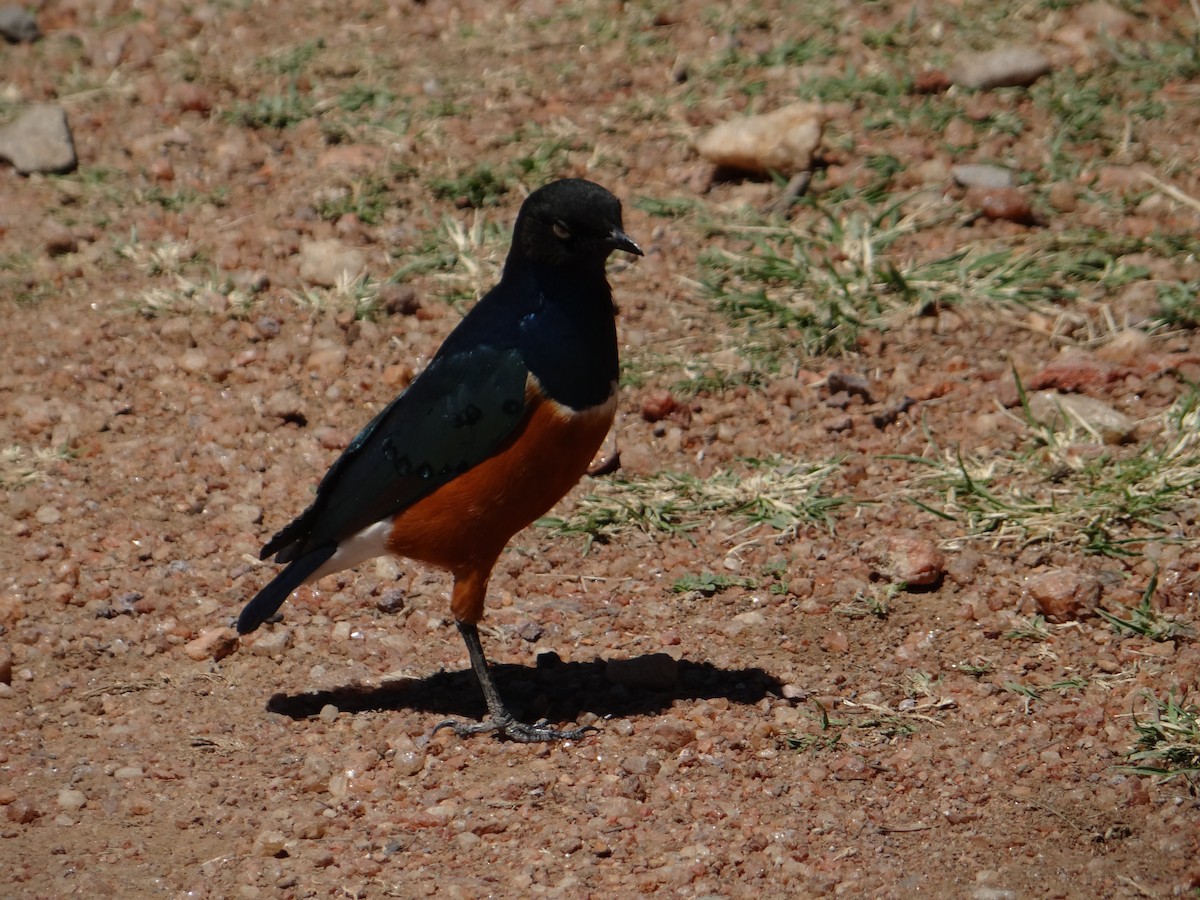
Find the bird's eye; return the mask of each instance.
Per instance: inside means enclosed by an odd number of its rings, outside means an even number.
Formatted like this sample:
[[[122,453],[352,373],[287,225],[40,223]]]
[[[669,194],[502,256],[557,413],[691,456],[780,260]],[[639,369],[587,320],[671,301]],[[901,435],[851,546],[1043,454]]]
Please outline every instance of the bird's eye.
[[[571,233],[568,227],[560,220],[556,220],[552,225],[552,230],[555,236],[561,240],[566,241],[571,238]]]

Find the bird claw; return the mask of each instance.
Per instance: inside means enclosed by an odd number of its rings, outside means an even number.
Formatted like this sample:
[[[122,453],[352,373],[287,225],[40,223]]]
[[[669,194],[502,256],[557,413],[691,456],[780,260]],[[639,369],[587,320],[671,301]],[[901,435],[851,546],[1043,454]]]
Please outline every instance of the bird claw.
[[[518,721],[509,715],[504,717],[486,719],[475,723],[446,720],[438,724],[433,730],[432,735],[445,728],[450,729],[460,738],[486,733],[494,733],[518,743],[532,743],[577,740],[587,733],[600,731],[596,726],[586,725],[573,729],[563,730],[552,728],[543,720],[531,725]]]

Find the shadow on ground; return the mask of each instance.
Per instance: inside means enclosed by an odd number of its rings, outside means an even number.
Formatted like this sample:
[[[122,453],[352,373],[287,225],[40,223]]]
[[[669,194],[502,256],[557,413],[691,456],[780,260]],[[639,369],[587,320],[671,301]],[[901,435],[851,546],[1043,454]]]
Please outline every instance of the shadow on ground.
[[[779,696],[782,685],[778,679],[759,668],[724,669],[706,662],[679,661],[673,683],[650,688],[611,683],[606,674],[607,660],[600,659],[587,662],[555,662],[534,667],[508,664],[492,666],[500,691],[513,713],[526,721],[545,718],[552,722],[575,721],[583,711],[602,717],[621,717],[658,714],[669,708],[675,700],[724,698],[735,703],[750,705],[770,695]],[[273,695],[267,703],[268,711],[299,719],[315,716],[329,703],[344,712],[355,712],[408,709],[452,717],[481,718],[485,711],[475,674],[468,670],[436,673],[425,678],[400,679],[379,684],[353,684],[322,691]]]

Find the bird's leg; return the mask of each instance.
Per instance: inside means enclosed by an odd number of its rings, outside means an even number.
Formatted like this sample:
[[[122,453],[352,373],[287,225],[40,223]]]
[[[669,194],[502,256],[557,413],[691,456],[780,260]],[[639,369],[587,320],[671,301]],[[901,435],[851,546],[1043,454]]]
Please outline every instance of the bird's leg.
[[[482,648],[476,624],[458,621],[458,628],[466,645],[473,670],[480,684],[487,706],[489,718],[477,723],[466,723],[448,720],[435,727],[434,732],[448,727],[461,737],[482,733],[497,732],[513,741],[528,743],[569,740],[576,740],[588,732],[599,730],[592,726],[584,726],[575,729],[561,730],[539,724],[531,725],[517,721],[509,711],[500,696]]]

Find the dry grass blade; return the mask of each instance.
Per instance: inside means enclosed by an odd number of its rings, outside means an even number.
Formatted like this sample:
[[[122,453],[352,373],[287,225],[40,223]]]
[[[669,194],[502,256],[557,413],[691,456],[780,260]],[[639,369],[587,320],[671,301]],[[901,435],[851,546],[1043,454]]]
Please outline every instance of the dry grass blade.
[[[46,472],[57,462],[65,458],[62,452],[49,449],[37,449],[15,445],[0,448],[0,487],[7,488],[18,487],[34,480]]]
[[[1099,455],[1077,453],[1079,445],[1092,442],[1086,431],[1068,423],[1069,431],[1061,432],[1029,419],[1036,447],[1025,453],[978,455],[960,448],[941,450],[937,458],[908,458],[929,470],[908,488],[909,500],[929,512],[965,524],[969,537],[983,537],[995,543],[1025,544],[1043,541],[1079,544],[1086,552],[1112,556],[1135,555],[1147,540],[1172,540],[1181,527],[1174,522],[1200,499],[1200,403],[1190,394],[1163,415],[1160,439],[1135,449],[1107,448]],[[940,503],[927,499],[929,489],[942,493]]]
[[[106,695],[112,695],[138,692],[162,687],[169,683],[165,677],[155,679],[145,679],[129,681],[113,682],[86,690],[80,696],[85,699]]]
[[[568,518],[544,518],[538,523],[564,533],[582,533],[593,539],[606,540],[631,529],[647,532],[684,533],[710,523],[716,518],[739,519],[752,525],[766,525],[780,533],[794,531],[802,522],[832,528],[831,511],[847,500],[822,494],[822,484],[838,468],[839,461],[810,466],[773,460],[757,463],[757,470],[744,474],[726,470],[704,479],[684,473],[664,473],[640,479],[613,479],[602,483],[599,489],[580,498]]]
[[[1165,701],[1148,693],[1147,698],[1151,704],[1149,717],[1140,718],[1135,712],[1132,716],[1134,729],[1139,735],[1135,746],[1127,756],[1134,764],[1123,769],[1137,774],[1158,776],[1168,780],[1180,776],[1190,780],[1200,776],[1200,708],[1180,701],[1172,691]]]
[[[247,746],[244,741],[234,738],[206,736],[193,736],[190,741],[191,747],[198,750],[213,752],[231,753],[245,750]]]

